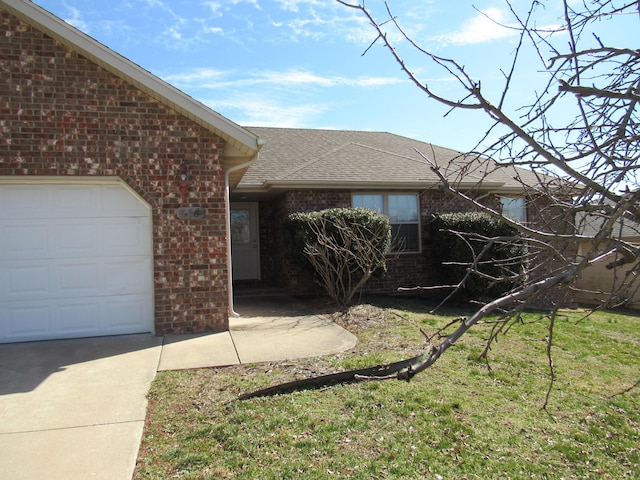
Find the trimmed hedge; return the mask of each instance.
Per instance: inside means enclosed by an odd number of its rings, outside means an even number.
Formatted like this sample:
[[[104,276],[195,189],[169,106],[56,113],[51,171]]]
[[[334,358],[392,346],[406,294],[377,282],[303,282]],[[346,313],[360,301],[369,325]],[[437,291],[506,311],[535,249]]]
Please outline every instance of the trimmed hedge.
[[[513,241],[494,243],[483,256],[477,269],[482,273],[491,277],[505,279],[498,282],[475,273],[470,276],[460,291],[460,296],[466,299],[480,300],[497,297],[513,289],[520,282],[519,275],[525,268],[523,261],[526,248],[517,230],[504,222],[485,213],[475,212],[436,215],[427,227],[430,246],[429,252],[440,267],[442,283],[455,284],[461,281],[468,270],[468,266],[486,245],[487,241],[480,239],[477,235],[487,238],[508,237]],[[508,280],[509,277],[517,277],[513,280]],[[452,232],[461,232],[461,235]]]
[[[329,264],[339,270],[338,266],[344,266],[342,277],[334,279],[336,284],[344,285],[346,290],[373,275],[382,275],[386,270],[386,258],[391,242],[391,229],[388,218],[381,213],[364,208],[333,208],[315,212],[299,213],[290,214],[285,220],[283,227],[284,241],[289,257],[294,264],[315,274],[320,283],[326,272],[318,272],[309,259],[309,249],[328,244],[321,241],[320,236],[324,235],[328,237],[333,245],[347,248],[348,252],[337,251],[344,248],[329,248],[327,254]],[[349,301],[353,292],[347,292],[340,298],[333,298],[342,303]],[[345,235],[352,237],[355,241],[345,240]]]

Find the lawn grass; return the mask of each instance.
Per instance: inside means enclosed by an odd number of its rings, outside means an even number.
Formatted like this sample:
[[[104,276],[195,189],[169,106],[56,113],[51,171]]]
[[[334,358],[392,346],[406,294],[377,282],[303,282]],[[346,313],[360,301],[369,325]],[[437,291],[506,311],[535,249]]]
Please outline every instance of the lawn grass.
[[[640,388],[615,395],[639,380],[640,317],[602,311],[583,320],[581,312],[566,312],[557,321],[553,353],[557,375],[547,412],[541,410],[550,380],[545,350],[545,322],[536,314],[527,314],[522,323],[500,338],[491,355],[490,369],[478,359],[490,326],[480,326],[451,349],[432,367],[409,382],[389,381],[343,385],[239,402],[233,401],[239,394],[295,378],[396,360],[418,353],[425,345],[419,328],[428,331],[445,324],[460,313],[454,310],[448,315],[429,315],[427,306],[415,300],[394,301],[381,307],[353,308],[351,317],[337,318],[360,339],[353,351],[320,359],[159,373],[152,386],[143,441],[134,478],[235,479],[341,478],[446,479],[517,479],[640,478]]]

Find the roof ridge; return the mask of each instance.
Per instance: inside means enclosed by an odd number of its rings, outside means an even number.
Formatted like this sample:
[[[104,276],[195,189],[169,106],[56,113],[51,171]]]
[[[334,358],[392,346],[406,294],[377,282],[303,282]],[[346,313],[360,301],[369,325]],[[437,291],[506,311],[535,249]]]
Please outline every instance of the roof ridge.
[[[409,156],[399,153],[369,145],[355,141],[347,141],[347,142],[322,154],[322,155],[306,161],[286,171],[274,179],[283,180],[299,172],[304,170],[310,166],[317,163],[347,147],[352,145],[402,159],[425,166],[430,166],[426,160]],[[419,142],[427,145],[431,145],[424,142]]]
[[[296,173],[328,156],[335,153],[349,145],[354,142],[347,142],[319,156],[304,162],[301,164],[290,169],[285,171],[285,172],[276,178],[283,179]]]
[[[402,158],[419,163],[423,163],[426,164],[427,162],[423,160],[416,158],[393,152],[372,146],[363,144],[359,142],[351,142],[361,146],[368,149],[391,155]],[[431,145],[430,143],[426,145]],[[423,143],[425,142],[420,142]]]

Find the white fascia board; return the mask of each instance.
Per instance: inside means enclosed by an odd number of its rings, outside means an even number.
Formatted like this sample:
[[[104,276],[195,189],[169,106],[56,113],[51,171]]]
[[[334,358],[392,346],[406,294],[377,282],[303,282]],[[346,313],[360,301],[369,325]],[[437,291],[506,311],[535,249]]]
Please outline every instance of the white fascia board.
[[[0,0],[0,6],[22,20],[81,54],[111,73],[125,80],[164,104],[218,135],[240,152],[250,156],[259,151],[264,142],[261,138],[207,107],[173,86],[114,51],[30,1],[20,0]]]
[[[442,184],[440,181],[422,181],[399,183],[381,182],[330,182],[308,181],[293,181],[267,180],[262,185],[263,191],[268,191],[272,189],[293,189],[297,188],[302,189],[343,189],[374,190],[417,190],[419,191],[440,189]],[[494,189],[503,184],[495,182],[480,184],[480,190]],[[455,186],[462,190],[478,188],[478,184],[476,182],[467,184],[462,183]],[[237,191],[241,190],[243,186],[239,186]]]

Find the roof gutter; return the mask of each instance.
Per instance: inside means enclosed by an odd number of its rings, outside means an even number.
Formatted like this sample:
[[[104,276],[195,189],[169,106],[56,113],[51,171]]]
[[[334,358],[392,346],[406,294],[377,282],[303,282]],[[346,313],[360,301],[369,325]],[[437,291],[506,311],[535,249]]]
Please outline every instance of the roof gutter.
[[[232,246],[230,216],[230,192],[229,179],[231,174],[241,169],[248,168],[256,162],[259,158],[259,150],[252,159],[246,162],[231,167],[225,171],[225,195],[226,213],[225,217],[226,222],[227,242],[227,259],[228,281],[228,302],[229,308],[228,312],[230,316],[235,317],[241,316],[234,310],[233,285],[232,249]]]

